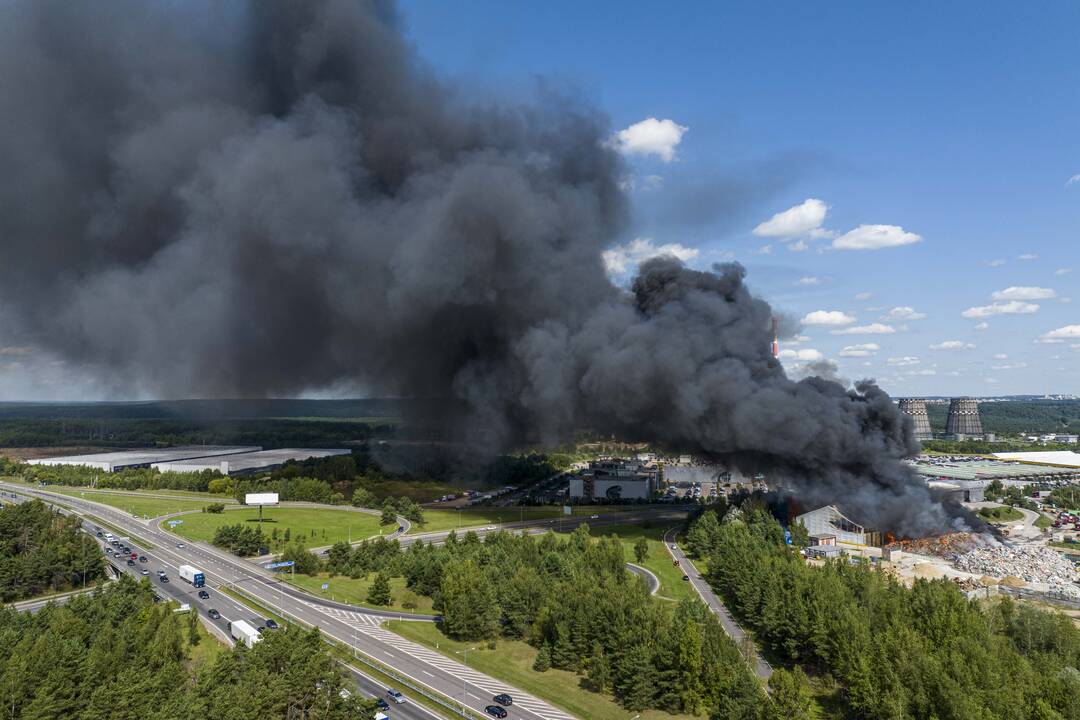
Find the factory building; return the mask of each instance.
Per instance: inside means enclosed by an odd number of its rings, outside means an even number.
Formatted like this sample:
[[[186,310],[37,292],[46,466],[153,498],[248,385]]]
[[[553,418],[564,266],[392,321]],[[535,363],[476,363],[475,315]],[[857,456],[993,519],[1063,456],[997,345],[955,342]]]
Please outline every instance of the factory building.
[[[802,522],[812,539],[816,538],[820,540],[828,539],[832,542],[817,543],[823,545],[827,544],[848,545],[860,547],[873,546],[878,547],[882,545],[882,534],[878,531],[867,529],[846,516],[834,505],[828,505],[795,517],[797,522]]]
[[[644,500],[652,498],[659,485],[659,467],[635,459],[604,459],[590,462],[588,466],[571,477],[569,485],[569,494],[571,499],[591,501]]]
[[[260,446],[189,446],[163,449],[149,449],[31,459],[27,460],[27,464],[52,466],[69,465],[85,466],[111,472],[129,468],[144,468],[167,462],[223,457],[262,450]]]
[[[983,431],[979,411],[978,402],[970,398],[954,398],[950,402],[947,418],[945,435],[948,440],[983,440]]]

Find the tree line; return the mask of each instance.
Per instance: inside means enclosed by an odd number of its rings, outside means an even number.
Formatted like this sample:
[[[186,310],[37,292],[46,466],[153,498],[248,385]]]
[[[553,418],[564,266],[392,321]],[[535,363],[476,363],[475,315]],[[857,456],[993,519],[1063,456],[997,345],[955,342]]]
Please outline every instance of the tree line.
[[[60,591],[93,583],[104,576],[104,559],[100,549],[92,538],[80,531],[80,521],[77,517],[64,515],[37,500],[7,505],[0,510],[0,601],[10,602],[54,591]]]
[[[147,582],[138,583],[126,576],[106,588],[70,600],[65,606],[52,605],[37,613],[19,613],[9,608],[0,609],[0,703],[4,717],[10,720],[50,720],[69,717],[81,720],[204,720],[210,717],[249,720],[308,718],[327,720],[349,720],[374,715],[374,704],[339,692],[347,685],[341,669],[327,652],[318,632],[289,627],[265,635],[251,650],[242,645],[196,663],[191,650],[200,637],[189,615],[176,615],[168,604],[155,604],[153,590]]]
[[[814,694],[832,697],[841,707],[844,718],[865,718],[1058,720],[1080,718],[1080,633],[1069,618],[1006,599],[981,604],[967,599],[950,580],[917,580],[907,588],[888,574],[866,564],[832,561],[814,568],[784,543],[783,529],[766,511],[746,506],[738,519],[708,511],[695,521],[687,537],[692,553],[707,561],[709,582],[722,594],[732,611],[789,669],[774,675],[791,717],[817,718],[822,713]]]

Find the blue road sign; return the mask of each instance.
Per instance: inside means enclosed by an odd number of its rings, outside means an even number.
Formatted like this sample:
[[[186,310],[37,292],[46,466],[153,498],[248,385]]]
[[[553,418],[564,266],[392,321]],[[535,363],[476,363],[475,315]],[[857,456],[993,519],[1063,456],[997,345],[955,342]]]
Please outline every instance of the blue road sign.
[[[329,586],[328,583],[323,583],[321,587],[322,590],[327,590]]]
[[[294,561],[284,561],[282,562],[269,563],[262,566],[266,569],[270,570],[285,567],[289,567],[295,565]]]
[[[175,526],[179,524],[181,524],[184,522],[181,520],[169,520],[167,524],[171,526]]]

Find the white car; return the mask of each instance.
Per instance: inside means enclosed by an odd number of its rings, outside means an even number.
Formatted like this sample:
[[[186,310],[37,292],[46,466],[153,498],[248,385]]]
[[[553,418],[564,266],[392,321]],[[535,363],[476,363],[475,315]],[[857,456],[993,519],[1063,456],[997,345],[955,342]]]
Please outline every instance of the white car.
[[[590,515],[590,519],[598,519],[600,515],[596,514],[592,514],[594,515]]]
[[[401,692],[392,689],[388,689],[386,693],[387,698],[392,702],[399,704],[405,703],[406,699]]]

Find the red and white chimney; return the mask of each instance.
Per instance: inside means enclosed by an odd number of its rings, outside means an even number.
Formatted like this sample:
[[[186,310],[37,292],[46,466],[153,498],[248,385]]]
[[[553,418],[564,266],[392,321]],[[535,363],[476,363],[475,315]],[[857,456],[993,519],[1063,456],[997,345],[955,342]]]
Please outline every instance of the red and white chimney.
[[[773,358],[779,359],[780,354],[778,332],[778,318],[773,315],[772,320],[773,340],[771,350]]]

